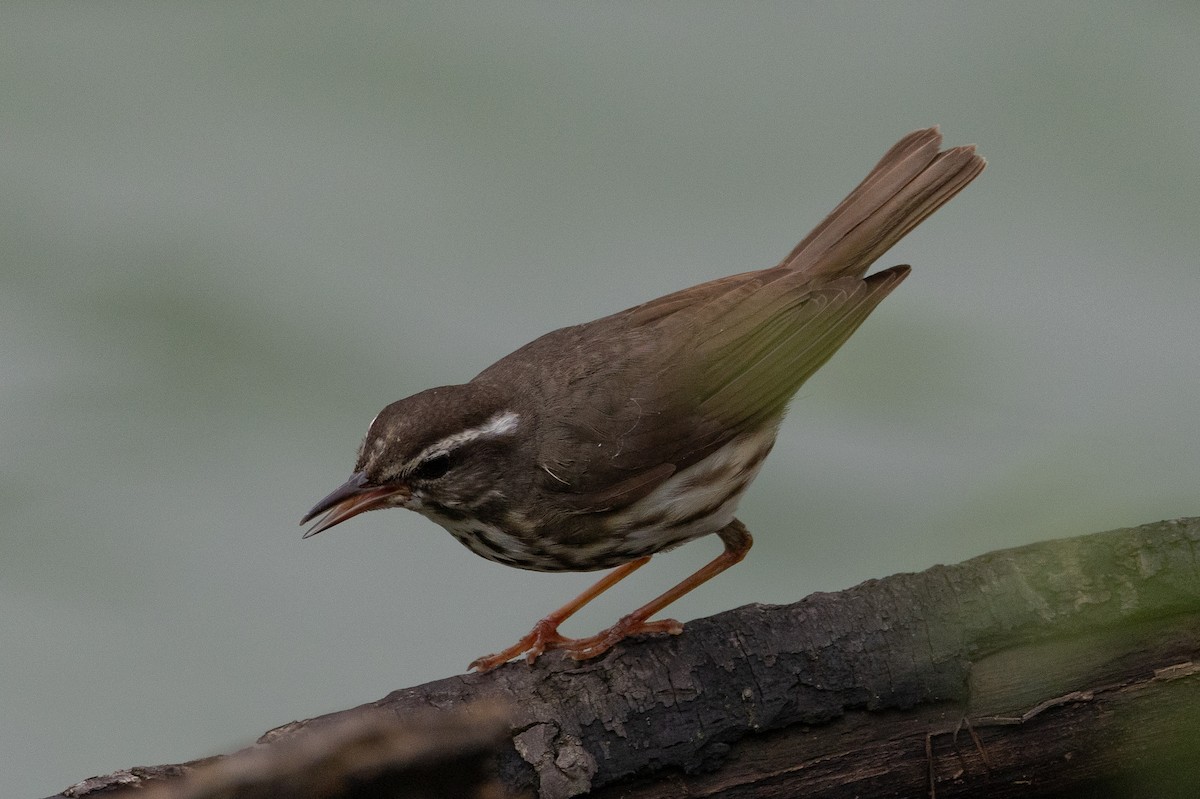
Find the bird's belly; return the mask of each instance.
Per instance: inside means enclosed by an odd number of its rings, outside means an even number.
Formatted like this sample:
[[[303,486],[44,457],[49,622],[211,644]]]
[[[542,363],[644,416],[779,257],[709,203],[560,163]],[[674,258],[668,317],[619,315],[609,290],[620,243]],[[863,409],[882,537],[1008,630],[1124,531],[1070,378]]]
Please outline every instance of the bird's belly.
[[[715,533],[732,521],[740,498],[758,473],[775,440],[777,429],[774,424],[734,440],[705,459],[673,475],[648,495],[616,515],[612,521],[614,531],[622,540],[621,550],[629,553],[627,559],[666,550],[707,534]]]
[[[451,533],[459,542],[481,557],[501,564],[534,571],[591,571],[609,568],[674,547],[719,530],[732,522],[739,500],[760,469],[776,438],[776,426],[772,425],[736,439],[703,460],[671,476],[648,495],[629,506],[588,521],[599,528],[586,536],[528,532],[518,536],[499,526],[477,520],[450,518],[430,507],[420,509],[422,513]]]

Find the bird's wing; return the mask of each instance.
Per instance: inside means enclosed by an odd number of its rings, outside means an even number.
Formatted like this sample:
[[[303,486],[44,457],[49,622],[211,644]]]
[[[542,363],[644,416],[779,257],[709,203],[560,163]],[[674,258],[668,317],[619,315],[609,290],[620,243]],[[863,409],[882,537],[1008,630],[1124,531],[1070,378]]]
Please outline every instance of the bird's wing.
[[[571,495],[570,504],[582,512],[599,512],[626,506],[649,494],[672,474],[703,459],[734,439],[778,421],[790,398],[854,331],[869,313],[908,274],[908,267],[896,267],[866,278],[840,278],[812,288],[800,274],[777,269],[726,278],[673,295],[616,315],[610,323],[597,328],[592,371],[575,377],[573,396],[586,400],[549,417],[541,450],[547,474],[571,474],[571,481],[551,480],[545,486]]]
[[[809,288],[803,275],[791,272],[742,298],[735,297],[730,307],[718,299],[711,312],[701,312],[691,348],[695,355],[681,354],[680,369],[693,373],[700,415],[740,435],[782,415],[790,398],[810,376],[820,368],[910,271],[908,266],[886,269],[868,278],[843,277]]]

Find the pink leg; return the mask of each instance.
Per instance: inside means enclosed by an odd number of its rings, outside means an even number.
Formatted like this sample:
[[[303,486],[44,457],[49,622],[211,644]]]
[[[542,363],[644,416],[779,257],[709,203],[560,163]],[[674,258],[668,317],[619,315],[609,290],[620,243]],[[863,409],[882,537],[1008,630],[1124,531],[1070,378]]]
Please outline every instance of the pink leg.
[[[743,559],[751,547],[754,540],[741,522],[735,520],[717,533],[725,545],[725,552],[668,591],[619,620],[612,626],[593,636],[577,639],[569,639],[558,634],[556,627],[594,598],[649,561],[649,555],[615,569],[583,593],[536,624],[532,631],[511,647],[495,654],[479,658],[470,667],[482,672],[490,670],[523,653],[530,664],[545,650],[560,649],[578,661],[598,656],[629,635],[657,633],[680,634],[684,626],[674,619],[652,621],[648,619],[682,596]]]
[[[525,652],[527,662],[532,663],[544,650],[562,642],[570,641],[556,632],[559,625],[593,599],[648,562],[651,556],[645,556],[616,568],[568,603],[539,621],[530,632],[512,646],[498,653],[478,658],[470,664],[471,668],[483,673],[490,670]]]
[[[661,633],[680,634],[684,626],[674,619],[646,621],[651,617],[676,600],[743,559],[751,547],[754,540],[741,522],[735,520],[717,533],[727,547],[722,554],[671,589],[619,620],[612,626],[593,636],[579,639],[561,639],[550,644],[552,648],[565,650],[573,659],[582,660],[593,658],[603,653],[627,636],[646,633]]]

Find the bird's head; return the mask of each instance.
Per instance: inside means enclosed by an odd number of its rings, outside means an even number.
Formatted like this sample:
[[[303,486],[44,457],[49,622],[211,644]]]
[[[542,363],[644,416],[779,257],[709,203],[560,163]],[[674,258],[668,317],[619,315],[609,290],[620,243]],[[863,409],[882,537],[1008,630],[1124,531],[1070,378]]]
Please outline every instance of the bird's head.
[[[507,472],[518,451],[523,418],[490,389],[473,383],[429,389],[386,406],[372,422],[360,448],[353,474],[348,480],[315,505],[301,521],[301,525],[320,517],[304,537],[310,537],[365,511],[399,506],[431,516],[440,521],[471,516],[478,505],[493,502],[497,476]]]

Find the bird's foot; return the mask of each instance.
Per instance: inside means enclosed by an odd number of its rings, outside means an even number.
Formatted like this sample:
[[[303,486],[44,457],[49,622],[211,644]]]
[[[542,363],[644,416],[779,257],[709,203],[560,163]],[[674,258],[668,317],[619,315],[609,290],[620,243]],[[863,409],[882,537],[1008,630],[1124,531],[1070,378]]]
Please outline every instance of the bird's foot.
[[[592,636],[576,639],[561,638],[545,647],[563,651],[574,660],[581,661],[599,656],[625,638],[633,635],[652,634],[662,634],[679,635],[683,630],[683,624],[673,619],[647,621],[636,614],[632,614],[622,618],[612,626]]]
[[[557,632],[558,620],[550,618],[539,621],[529,633],[512,646],[500,652],[478,658],[470,664],[470,668],[480,673],[489,671],[523,654],[530,665],[544,652],[550,650],[561,650],[577,662],[600,656],[626,637],[645,634],[662,634],[679,635],[683,629],[683,623],[673,619],[647,621],[632,614],[621,619],[610,627],[592,636],[575,639],[565,637]]]
[[[546,649],[555,648],[561,643],[570,643],[573,639],[567,639],[557,632],[558,619],[547,618],[539,621],[530,632],[513,645],[500,652],[478,658],[471,663],[469,667],[481,673],[491,670],[525,653],[527,663],[532,664]]]

